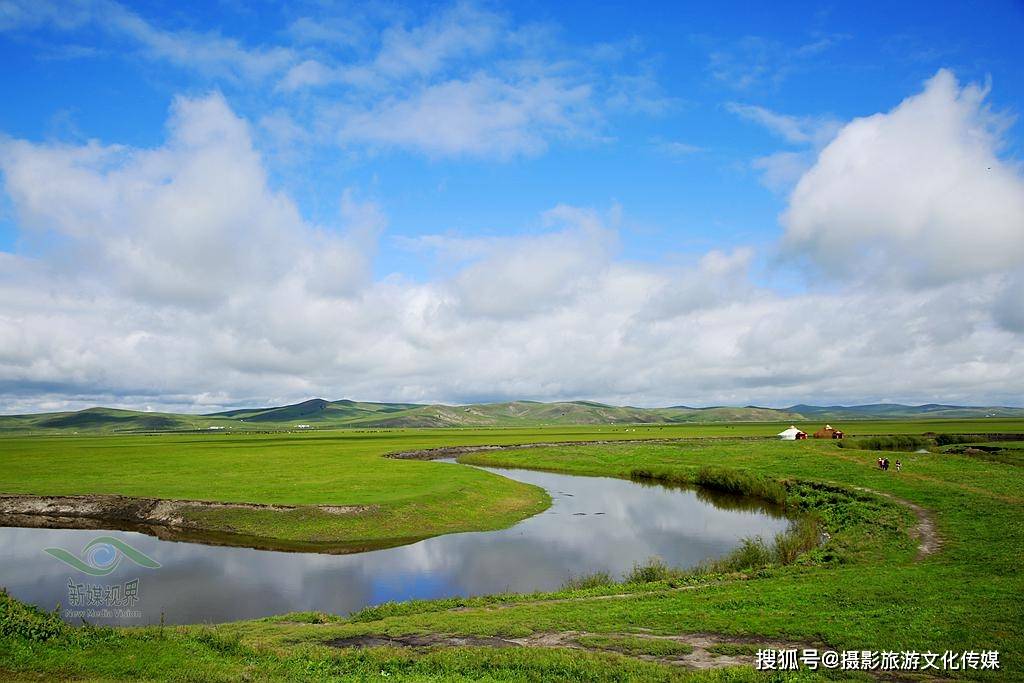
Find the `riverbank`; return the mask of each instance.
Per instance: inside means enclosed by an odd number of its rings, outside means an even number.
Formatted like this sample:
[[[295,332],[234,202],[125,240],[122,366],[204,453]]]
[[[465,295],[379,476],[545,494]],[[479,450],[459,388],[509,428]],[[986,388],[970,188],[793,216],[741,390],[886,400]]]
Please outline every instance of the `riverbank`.
[[[341,553],[395,546],[442,534],[505,528],[550,506],[548,495],[538,488],[468,467],[452,471],[437,463],[395,460],[379,457],[390,449],[425,443],[421,435],[375,440],[372,435],[228,435],[2,438],[4,467],[0,471],[0,524],[52,528],[100,528],[139,531],[162,538],[270,549]]]

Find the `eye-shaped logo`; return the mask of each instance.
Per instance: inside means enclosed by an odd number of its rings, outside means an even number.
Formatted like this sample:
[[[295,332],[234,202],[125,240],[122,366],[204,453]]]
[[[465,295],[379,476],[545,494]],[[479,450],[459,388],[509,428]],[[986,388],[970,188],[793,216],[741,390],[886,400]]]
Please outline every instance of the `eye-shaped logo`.
[[[114,537],[103,536],[96,538],[86,545],[79,557],[61,548],[44,548],[45,552],[77,570],[92,576],[105,576],[114,571],[126,557],[137,565],[149,568],[160,568],[160,564],[145,554],[126,543]]]

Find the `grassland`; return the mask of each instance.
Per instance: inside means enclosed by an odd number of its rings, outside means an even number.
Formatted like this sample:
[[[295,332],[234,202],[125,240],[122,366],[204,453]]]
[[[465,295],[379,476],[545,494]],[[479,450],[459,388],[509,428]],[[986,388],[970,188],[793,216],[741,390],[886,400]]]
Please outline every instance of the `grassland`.
[[[641,581],[597,584],[546,595],[489,597],[383,605],[346,617],[306,613],[214,626],[130,629],[72,628],[9,599],[0,599],[0,674],[10,678],[241,680],[435,679],[494,680],[765,680],[749,668],[691,672],[661,662],[655,652],[682,654],[692,634],[717,634],[717,655],[747,652],[752,642],[793,642],[844,649],[904,650],[1000,650],[1002,669],[996,673],[967,672],[966,676],[1003,680],[1024,679],[1024,493],[1024,470],[1017,461],[996,462],[967,453],[901,453],[903,472],[881,472],[874,464],[879,452],[837,448],[833,443],[698,438],[678,443],[620,443],[464,454],[460,461],[629,478],[638,473],[694,482],[709,465],[761,481],[777,482],[789,492],[790,501],[818,513],[831,533],[827,543],[792,562],[729,573],[652,575]],[[482,433],[389,432],[375,435],[301,435],[295,447],[276,442],[280,437],[211,437],[192,444],[177,436],[87,440],[58,452],[59,444],[77,444],[76,439],[55,439],[46,446],[3,440],[5,466],[0,490],[48,491],[74,480],[72,475],[37,471],[54,458],[84,475],[89,467],[71,461],[139,463],[150,473],[135,482],[138,490],[161,491],[170,486],[202,486],[200,475],[190,484],[175,484],[174,468],[201,461],[214,472],[228,463],[253,465],[252,481],[219,482],[218,495],[260,496],[267,500],[320,500],[319,495],[282,492],[262,483],[266,474],[310,449],[315,471],[346,481],[340,470],[439,465],[384,460],[380,453],[441,445],[581,440],[580,430],[505,430]],[[519,639],[534,646],[510,648],[466,647],[353,649],[330,646],[361,635],[396,639],[436,635]],[[994,426],[985,422],[893,424],[852,430],[860,434],[946,432],[984,433],[1024,431],[1020,420]],[[699,436],[685,427],[605,430],[591,435],[608,440],[661,436]],[[920,555],[920,518],[900,500],[912,504],[933,524],[941,543],[936,552]],[[777,424],[704,427],[705,435],[753,436],[770,432]],[[575,637],[582,649],[542,646]],[[670,636],[678,644],[643,641],[644,636]],[[88,476],[76,487],[110,486]],[[264,458],[238,461],[262,447]],[[816,680],[804,671],[797,680]],[[1008,452],[1021,442],[1006,441]]]
[[[741,423],[716,425],[570,426],[556,428],[353,430],[314,432],[117,435],[20,436],[1,438],[0,493],[63,496],[88,494],[129,496],[137,498],[295,506],[292,510],[187,506],[177,511],[194,531],[236,534],[241,541],[288,547],[311,545],[342,551],[392,545],[442,533],[501,528],[543,509],[549,501],[541,490],[478,470],[452,470],[435,463],[382,458],[387,453],[445,446],[603,440],[607,441],[723,437],[763,437],[778,433],[785,423]],[[869,421],[850,423],[852,434],[947,432],[1010,432],[1022,428],[1024,420],[990,419],[983,420]],[[327,514],[320,506],[345,506],[362,509],[354,514]]]

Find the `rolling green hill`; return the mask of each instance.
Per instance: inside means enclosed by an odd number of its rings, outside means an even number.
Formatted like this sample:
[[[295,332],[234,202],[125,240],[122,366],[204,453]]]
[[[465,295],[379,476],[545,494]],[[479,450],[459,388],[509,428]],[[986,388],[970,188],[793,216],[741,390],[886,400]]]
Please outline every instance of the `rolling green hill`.
[[[0,416],[0,432],[120,433],[213,430],[270,430],[332,428],[391,428],[518,427],[556,425],[597,425],[723,423],[750,422],[795,422],[845,420],[1010,417],[1024,417],[1024,408],[954,406],[933,404],[918,406],[883,404],[856,406],[824,406],[796,405],[784,410],[754,406],[738,407],[719,406],[702,408],[683,406],[647,408],[613,406],[589,401],[550,402],[521,401],[460,405],[359,402],[348,400],[329,401],[317,398],[290,405],[249,409],[236,409],[203,415],[144,412],[97,407],[74,412]]]

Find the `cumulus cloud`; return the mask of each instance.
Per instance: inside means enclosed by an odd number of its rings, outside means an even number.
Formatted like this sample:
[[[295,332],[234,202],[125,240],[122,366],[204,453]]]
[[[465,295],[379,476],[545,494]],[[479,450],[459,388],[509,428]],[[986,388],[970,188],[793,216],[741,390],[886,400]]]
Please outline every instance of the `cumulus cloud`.
[[[846,276],[884,277],[923,284],[978,277],[1024,267],[1024,176],[1019,165],[999,158],[1000,136],[1007,119],[992,112],[985,102],[989,87],[972,84],[961,86],[951,72],[942,69],[925,84],[923,92],[909,97],[891,111],[857,119],[847,124],[821,152],[812,168],[801,178],[782,217],[787,248],[804,252],[826,271]]]
[[[943,281],[909,287],[842,279],[832,290],[785,294],[755,282],[758,254],[745,246],[656,263],[629,261],[620,253],[619,212],[560,205],[540,217],[537,229],[514,237],[461,239],[457,234],[423,238],[414,244],[452,260],[451,270],[429,282],[411,282],[397,274],[371,279],[373,255],[387,221],[381,209],[352,191],[340,193],[337,225],[315,225],[302,216],[288,196],[273,188],[247,123],[217,94],[174,103],[165,144],[149,149],[100,144],[54,145],[7,139],[0,148],[4,188],[32,250],[0,254],[0,406],[6,411],[111,404],[194,409],[295,400],[315,395],[376,400],[593,399],[644,405],[874,400],[1017,402],[1024,365],[1017,260],[978,269],[970,276],[954,271]],[[985,190],[981,196],[1002,206],[950,203],[929,191],[931,217],[919,225],[919,239],[942,237],[954,221],[978,230],[982,220],[1014,211],[1015,199]],[[874,223],[903,225],[904,205],[871,208],[868,224],[843,223],[851,250],[866,231],[894,263],[906,247],[901,231],[887,237]],[[821,172],[851,129],[846,127],[800,184],[789,209],[793,216],[814,216],[813,187],[827,207],[838,197]],[[963,122],[989,121],[981,93],[954,85],[926,108],[970,105],[952,120]],[[868,119],[882,140],[903,138],[885,129],[917,96],[889,113]],[[856,137],[864,154],[886,175],[890,157],[872,148],[870,135]],[[790,249],[820,255],[815,241],[799,230],[787,233]],[[851,159],[858,205],[875,206],[874,185],[862,182]],[[931,144],[958,145],[961,138],[940,125],[932,131]],[[998,149],[991,125],[985,125],[969,138]],[[1013,232],[980,237],[1013,252]],[[919,256],[927,272],[946,262],[923,250]],[[986,156],[986,162],[1016,178],[1009,164]],[[965,168],[976,156],[944,156]],[[810,221],[814,234],[828,234],[831,225]]]
[[[333,292],[352,290],[368,270],[360,250],[305,224],[290,199],[270,189],[262,162],[252,143],[248,125],[232,112],[222,97],[216,94],[200,99],[177,99],[173,108],[167,144],[155,150],[140,150],[91,142],[83,146],[41,145],[14,140],[0,146],[0,167],[4,172],[5,186],[23,226],[68,239],[66,246],[75,259],[72,268],[103,276],[107,283],[138,299],[165,301],[179,305],[209,306],[249,287],[252,281],[277,281],[298,263],[317,273],[317,282],[329,282]],[[357,211],[350,196],[344,202],[348,214]],[[314,249],[307,243],[313,238],[319,245]]]

